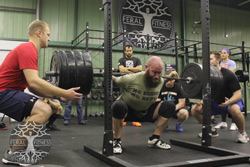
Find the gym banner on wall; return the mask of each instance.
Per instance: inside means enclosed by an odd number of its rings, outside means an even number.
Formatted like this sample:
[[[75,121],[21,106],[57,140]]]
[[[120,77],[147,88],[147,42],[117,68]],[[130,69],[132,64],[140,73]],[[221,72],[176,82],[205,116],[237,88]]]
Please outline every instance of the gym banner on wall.
[[[169,48],[174,45],[174,40],[168,41],[174,38],[174,20],[173,16],[174,12],[173,7],[173,0],[120,0],[118,5],[119,9],[118,26],[118,32],[122,34],[126,30],[126,39],[127,43],[131,44],[136,47],[143,48],[159,49],[162,48]],[[149,38],[146,36],[149,35]]]

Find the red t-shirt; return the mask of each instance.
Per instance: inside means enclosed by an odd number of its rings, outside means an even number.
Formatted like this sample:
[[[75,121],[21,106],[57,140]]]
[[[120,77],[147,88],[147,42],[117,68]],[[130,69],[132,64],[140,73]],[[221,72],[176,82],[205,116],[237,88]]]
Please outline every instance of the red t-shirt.
[[[37,64],[38,58],[38,54],[36,49],[33,43],[31,42],[27,42],[29,43],[25,43],[21,44],[10,52],[6,57],[0,67],[0,91],[2,91],[6,89],[11,89],[23,91],[28,85],[23,72],[23,69],[31,69],[38,70],[38,66]]]

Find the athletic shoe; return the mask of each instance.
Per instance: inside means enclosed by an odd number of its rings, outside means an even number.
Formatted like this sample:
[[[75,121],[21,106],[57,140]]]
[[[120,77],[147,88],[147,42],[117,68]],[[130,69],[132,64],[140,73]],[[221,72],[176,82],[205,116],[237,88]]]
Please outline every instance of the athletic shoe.
[[[64,125],[67,125],[65,126],[69,125],[69,121],[68,120],[64,120]]]
[[[217,124],[216,120],[215,119],[211,119],[211,124]]]
[[[143,125],[139,122],[132,122],[133,125],[139,127],[141,127]]]
[[[249,142],[249,138],[246,132],[242,133],[241,132],[238,136],[238,139],[235,141],[238,143],[245,143]]]
[[[3,123],[0,123],[0,129],[5,130],[7,130],[8,129],[7,124]]]
[[[86,125],[86,121],[85,120],[83,120],[77,123],[80,125]]]
[[[127,122],[123,122],[123,126],[126,126]]]
[[[215,127],[216,129],[220,129],[227,128],[227,123],[225,122],[222,122],[218,123]]]
[[[51,125],[47,124],[46,127],[48,130],[53,131],[60,131],[59,127],[58,129],[57,126],[53,124]]]
[[[113,153],[116,154],[121,154],[122,152],[122,148],[121,141],[115,140],[114,139],[113,146]]]
[[[168,150],[169,149],[172,147],[168,144],[156,138],[155,138],[151,140],[149,138],[148,143],[148,147],[154,147]]]
[[[33,164],[31,164],[26,162],[25,160],[26,159],[21,157],[19,152],[14,152],[10,154],[8,153],[9,151],[8,149],[5,153],[3,159],[2,157],[2,162],[5,164],[15,164],[21,166],[29,166]]]
[[[230,127],[231,132],[232,131],[234,131],[238,130],[238,129],[235,123],[232,123]]]
[[[219,135],[216,129],[210,131],[212,132],[208,134],[212,137],[218,137]],[[199,136],[197,137],[202,138],[202,132],[197,135]]]
[[[183,132],[183,129],[181,124],[176,124],[176,130],[179,132]]]

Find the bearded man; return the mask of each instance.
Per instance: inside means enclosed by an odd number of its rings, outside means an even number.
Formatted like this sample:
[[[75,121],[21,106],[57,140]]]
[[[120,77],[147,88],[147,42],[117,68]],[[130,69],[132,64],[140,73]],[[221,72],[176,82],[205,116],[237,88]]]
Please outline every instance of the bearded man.
[[[160,136],[164,129],[168,126],[169,120],[173,115],[175,111],[175,105],[172,103],[167,101],[163,102],[156,101],[159,95],[161,89],[164,83],[164,81],[161,75],[163,68],[163,64],[162,59],[156,56],[152,56],[147,62],[145,67],[145,71],[133,74],[126,75],[119,77],[112,77],[113,82],[122,88],[122,93],[120,97],[114,102],[112,106],[113,116],[112,121],[113,119],[114,138],[113,147],[113,151],[115,154],[122,153],[121,138],[121,132],[123,125],[124,120],[125,121],[150,122],[154,123],[157,119],[157,124],[152,136],[149,137],[148,142],[148,147],[154,147],[167,150],[172,147],[168,144],[160,140]]]

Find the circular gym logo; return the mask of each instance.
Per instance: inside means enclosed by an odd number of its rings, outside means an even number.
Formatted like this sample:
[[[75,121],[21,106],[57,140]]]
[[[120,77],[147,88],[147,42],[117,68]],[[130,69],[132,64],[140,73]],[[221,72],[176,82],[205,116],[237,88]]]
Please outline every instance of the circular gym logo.
[[[173,17],[171,13],[170,6],[172,7],[174,5],[166,3],[172,3],[165,0],[127,0],[122,4],[122,8],[121,13],[119,19],[120,27],[122,30],[126,30],[127,36],[127,40],[132,44],[137,47],[145,48],[150,47],[148,48],[158,49],[166,46],[169,39],[173,37]],[[149,35],[149,39],[147,39],[147,35]]]
[[[10,138],[10,142],[9,140],[11,150],[15,150],[13,153],[17,159],[21,160],[26,163],[33,164],[34,164],[40,161],[49,154],[49,153],[51,146],[51,138],[50,134],[46,133],[46,128],[42,125],[38,123],[31,121],[27,121],[29,122],[24,122],[18,125],[12,132]]]

